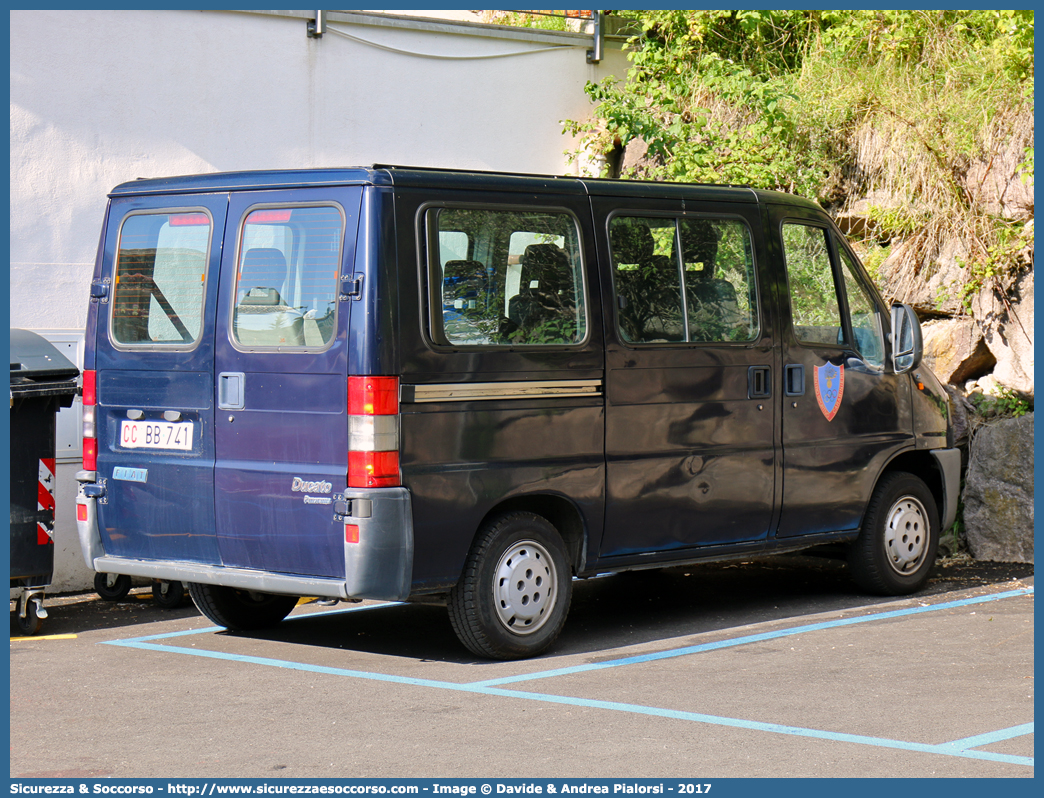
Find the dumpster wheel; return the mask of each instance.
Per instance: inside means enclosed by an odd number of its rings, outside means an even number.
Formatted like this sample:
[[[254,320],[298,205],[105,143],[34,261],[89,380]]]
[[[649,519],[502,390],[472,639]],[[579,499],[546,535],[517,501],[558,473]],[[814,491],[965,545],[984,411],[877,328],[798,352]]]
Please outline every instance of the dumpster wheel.
[[[25,616],[23,617],[17,608],[12,614],[12,630],[25,636],[31,636],[36,634],[40,629],[42,625],[42,619],[39,614],[37,603],[35,601],[29,600],[25,608]]]
[[[182,582],[178,581],[169,581],[153,580],[152,585],[152,593],[153,601],[159,606],[164,609],[174,609],[178,608],[184,604],[186,599],[186,589]]]
[[[96,591],[103,600],[115,602],[127,597],[132,585],[130,576],[107,573],[97,573],[94,579],[94,586]]]

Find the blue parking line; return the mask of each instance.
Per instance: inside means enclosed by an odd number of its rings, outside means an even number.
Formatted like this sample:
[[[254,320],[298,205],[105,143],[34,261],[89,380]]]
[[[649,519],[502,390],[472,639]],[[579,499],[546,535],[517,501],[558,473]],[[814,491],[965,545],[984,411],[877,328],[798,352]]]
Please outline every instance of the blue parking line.
[[[974,605],[1011,597],[1032,594],[1033,587],[1008,592],[938,604],[892,611],[805,625],[778,631],[756,634],[709,643],[613,660],[477,682],[472,683],[477,686],[496,686],[520,682],[644,663],[683,656],[817,631],[959,607]]]
[[[966,738],[946,743],[945,747],[963,750],[975,748],[1034,733],[1034,723],[1030,722],[1019,726]]]
[[[412,686],[584,707],[808,738],[1028,766],[1034,766],[1034,758],[974,750],[985,745],[1033,733],[1033,723],[940,744],[928,744],[820,730],[625,703],[504,689],[493,684],[510,680],[488,680],[484,682],[456,683],[305,664],[290,661],[163,645],[151,641],[213,631],[209,628],[123,640],[103,641],[110,645],[193,656]],[[695,646],[639,657],[622,658],[614,662],[621,664],[652,661],[691,653],[793,634],[949,608],[965,606],[1034,593],[1032,587],[983,597],[803,626],[764,635],[753,635],[704,646]],[[596,669],[580,667],[530,674],[529,678],[546,678],[550,676]],[[388,605],[371,605],[334,612],[354,611]]]
[[[485,687],[474,684],[439,681],[322,666],[268,658],[162,645],[134,640],[106,641],[107,644],[147,650],[179,654],[307,672],[364,679],[417,687],[434,688],[474,694],[520,699],[614,711],[794,736],[920,752],[1028,766],[1033,767],[1033,758],[973,750],[950,743],[928,744],[828,731],[625,703]],[[995,735],[980,735],[988,742],[996,742]],[[1019,729],[1030,728],[1022,734],[1032,733],[1032,723]]]

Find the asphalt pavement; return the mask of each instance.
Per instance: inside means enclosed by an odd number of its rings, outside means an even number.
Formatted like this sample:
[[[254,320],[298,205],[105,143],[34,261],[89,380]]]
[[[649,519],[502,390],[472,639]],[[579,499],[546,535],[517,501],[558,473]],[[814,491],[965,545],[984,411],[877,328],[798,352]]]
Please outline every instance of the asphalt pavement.
[[[559,642],[543,657],[515,663],[475,659],[456,641],[444,608],[430,605],[302,603],[280,626],[262,633],[234,634],[216,628],[190,605],[164,611],[143,587],[116,604],[92,594],[47,597],[48,618],[37,637],[11,639],[10,771],[12,778],[239,778],[482,777],[486,778],[1033,777],[1033,566],[951,561],[939,565],[925,592],[901,599],[868,597],[853,587],[839,562],[806,556],[785,556],[743,563],[694,566],[602,577],[575,583],[573,608]]]

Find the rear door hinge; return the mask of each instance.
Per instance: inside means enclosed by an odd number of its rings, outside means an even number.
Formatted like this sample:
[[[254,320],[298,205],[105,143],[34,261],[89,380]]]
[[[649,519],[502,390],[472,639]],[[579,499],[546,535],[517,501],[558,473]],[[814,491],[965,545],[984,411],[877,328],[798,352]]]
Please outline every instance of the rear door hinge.
[[[363,273],[356,273],[349,276],[343,276],[341,280],[341,289],[340,300],[344,301],[350,298],[357,299],[362,295]]]

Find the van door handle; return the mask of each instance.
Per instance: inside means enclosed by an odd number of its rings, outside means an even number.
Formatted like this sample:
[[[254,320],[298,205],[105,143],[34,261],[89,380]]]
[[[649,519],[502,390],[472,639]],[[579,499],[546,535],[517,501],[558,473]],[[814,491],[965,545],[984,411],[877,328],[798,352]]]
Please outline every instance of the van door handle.
[[[771,394],[770,367],[766,366],[751,366],[748,370],[748,399],[768,398]]]
[[[228,372],[219,374],[218,381],[218,408],[222,410],[240,410],[245,408],[244,392],[245,374]]]
[[[787,364],[784,370],[784,388],[786,396],[802,396],[805,392],[805,387],[804,368],[803,364]]]

